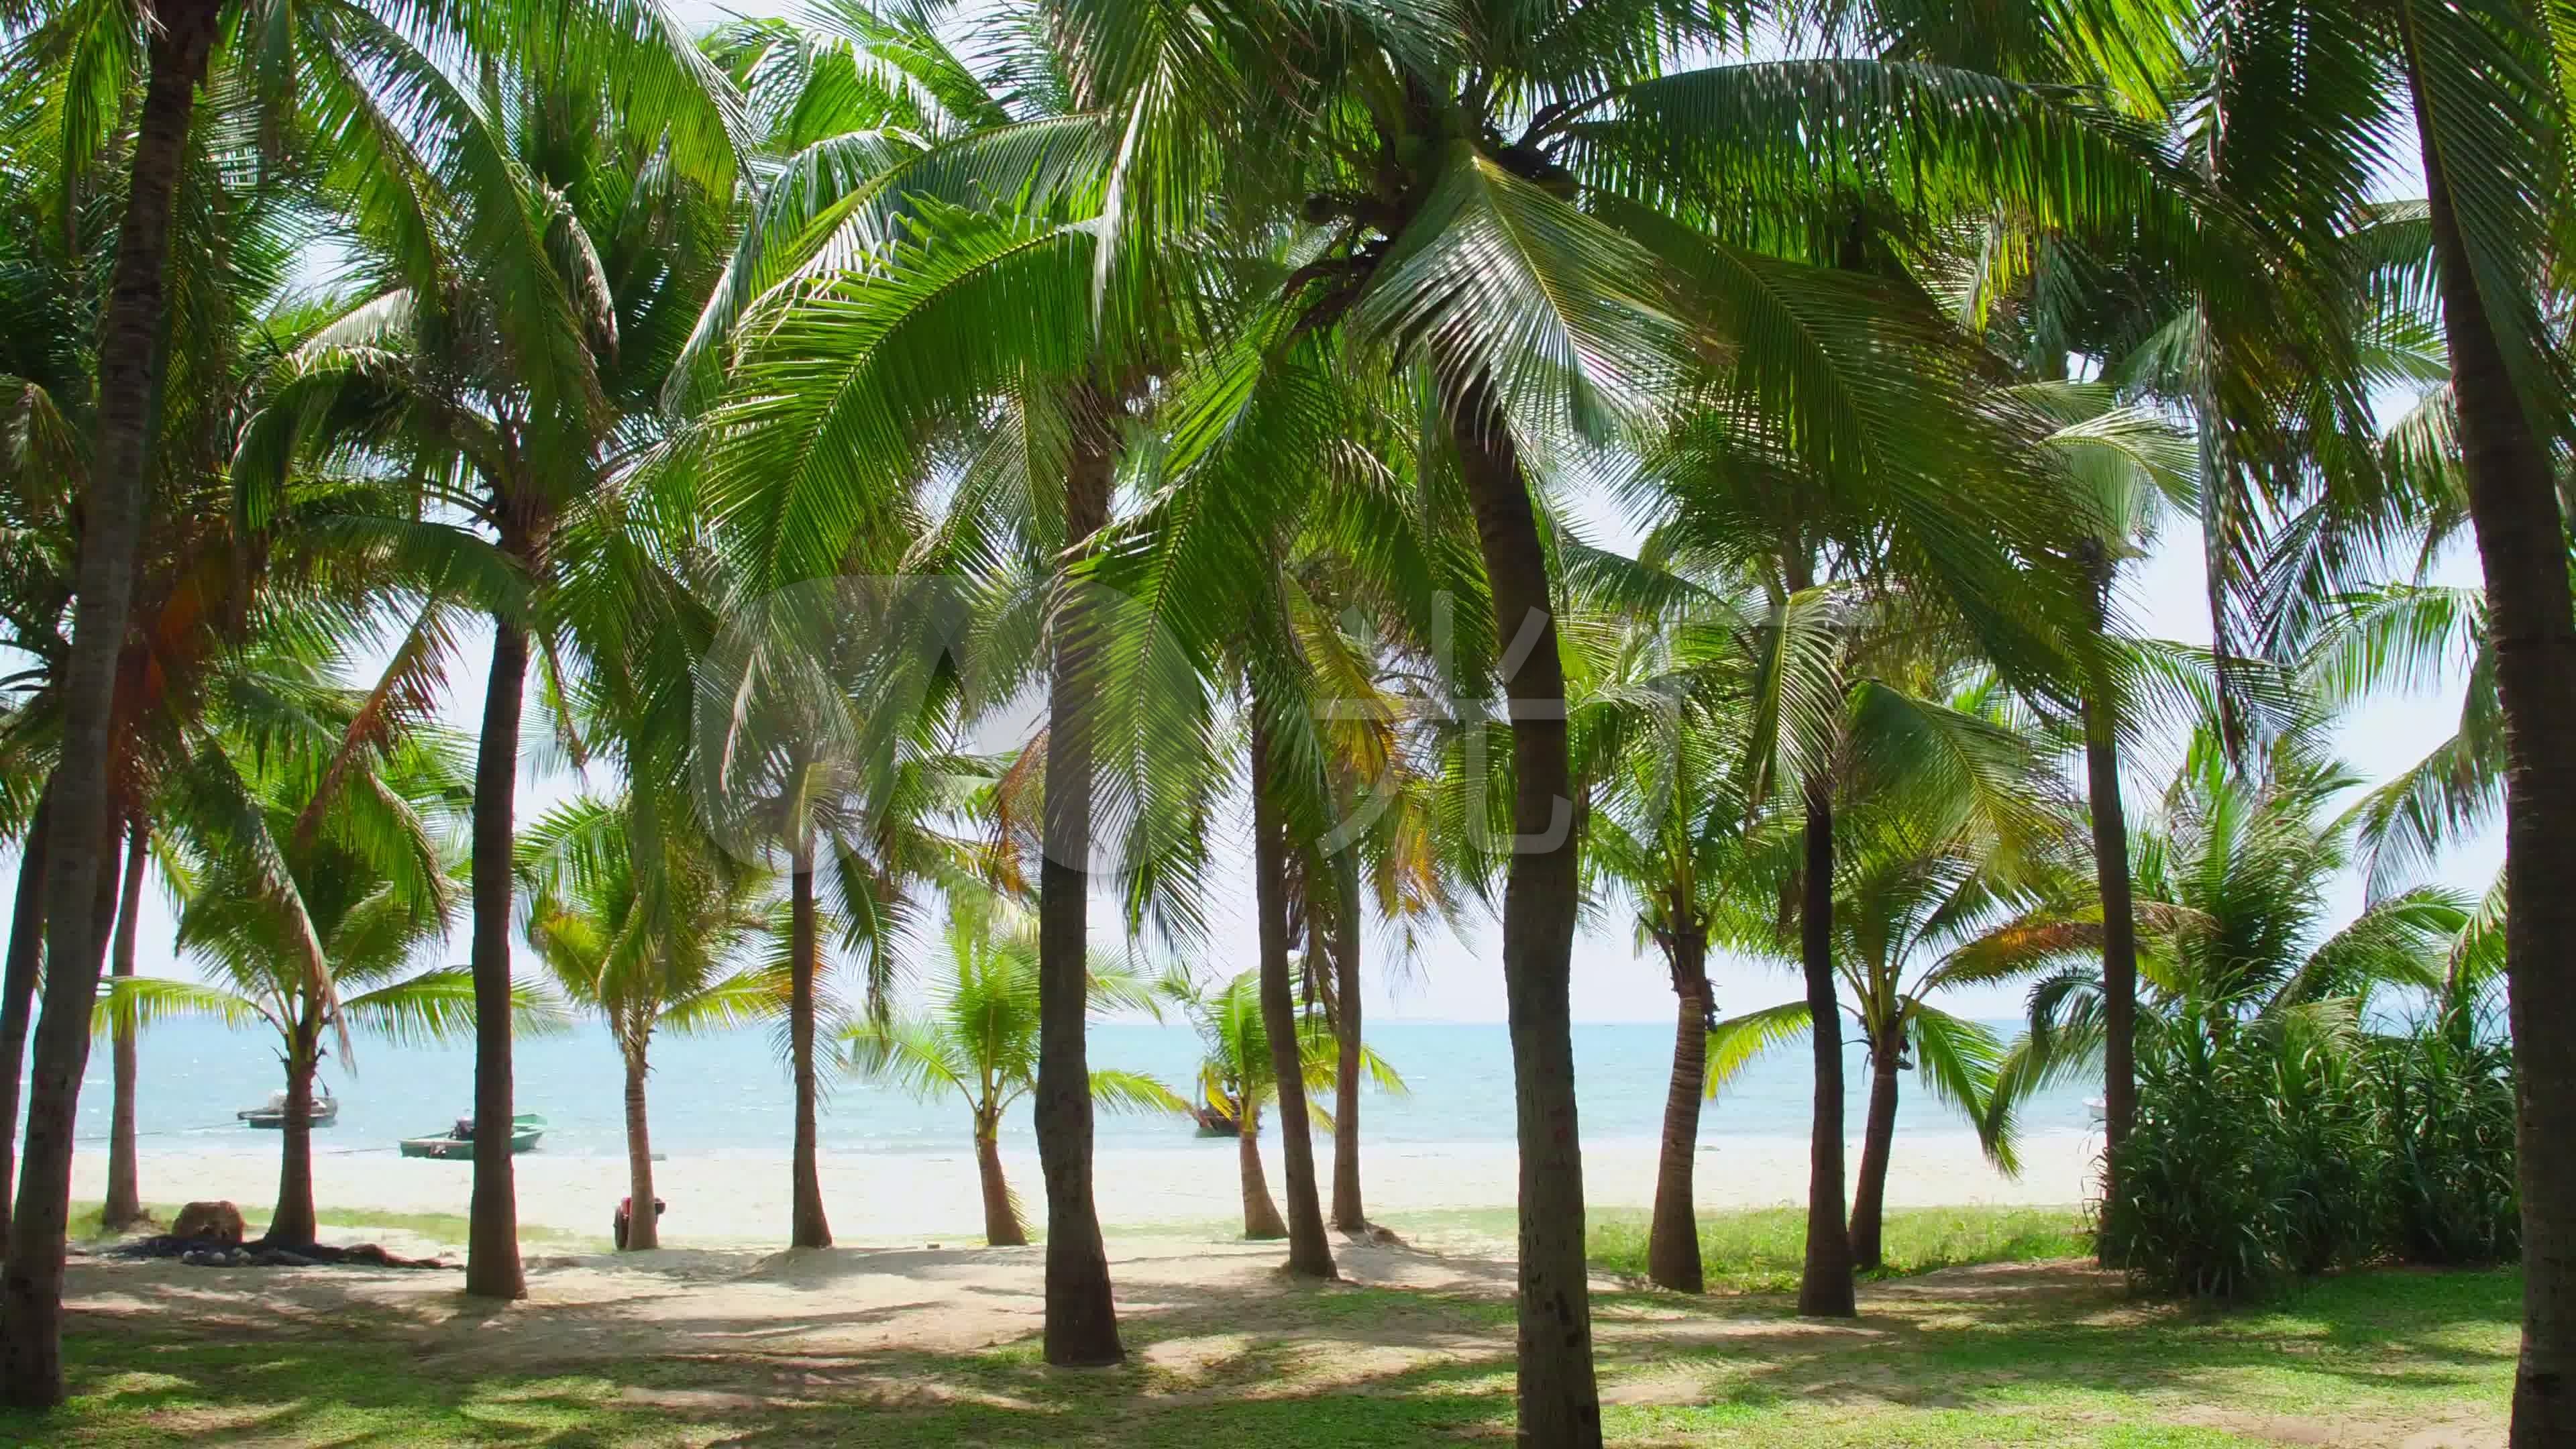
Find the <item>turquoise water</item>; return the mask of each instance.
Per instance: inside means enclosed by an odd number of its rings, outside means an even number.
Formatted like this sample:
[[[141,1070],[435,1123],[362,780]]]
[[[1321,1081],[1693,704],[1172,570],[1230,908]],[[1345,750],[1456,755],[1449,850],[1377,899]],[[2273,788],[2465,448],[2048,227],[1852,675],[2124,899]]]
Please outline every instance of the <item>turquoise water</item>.
[[[655,1148],[672,1154],[783,1154],[788,1149],[790,1090],[778,1038],[765,1030],[657,1040],[650,1089]],[[1408,1080],[1409,1095],[1365,1098],[1364,1123],[1369,1140],[1388,1143],[1496,1142],[1514,1135],[1508,1037],[1500,1024],[1387,1023],[1370,1031],[1371,1044]],[[155,1027],[142,1041],[138,1120],[146,1149],[236,1146],[251,1136],[232,1116],[282,1085],[274,1052],[264,1037],[185,1020]],[[325,1082],[340,1100],[340,1116],[317,1145],[322,1150],[389,1150],[398,1138],[439,1131],[470,1106],[472,1055],[467,1047],[406,1048],[359,1039],[356,1070],[326,1063]],[[518,1042],[516,1068],[518,1110],[547,1116],[549,1154],[622,1153],[621,1067],[604,1031],[586,1023],[571,1035]],[[1668,1024],[1599,1024],[1574,1027],[1581,1129],[1586,1140],[1653,1139],[1659,1131],[1672,1040]],[[966,1125],[956,1100],[927,1104],[886,1089],[840,1080],[831,1084],[820,1130],[827,1151],[954,1151]],[[1811,1097],[1806,1047],[1796,1042],[1752,1067],[1703,1115],[1703,1136],[1804,1136]],[[1152,1072],[1188,1096],[1198,1057],[1196,1037],[1185,1027],[1102,1023],[1090,1036],[1093,1065]],[[1157,1146],[1188,1140],[1190,1126],[1168,1118],[1103,1115],[1097,1129],[1102,1146]],[[103,1141],[109,1113],[108,1052],[94,1051],[80,1105],[80,1136]],[[2035,1103],[2023,1123],[2033,1133],[2086,1128],[2085,1090],[2069,1090]],[[1964,1124],[1909,1079],[1899,1127],[1910,1132],[1956,1132]],[[1847,1047],[1851,1129],[1857,1133],[1862,1106],[1858,1048]],[[1029,1139],[1026,1102],[1013,1110],[1005,1135]]]

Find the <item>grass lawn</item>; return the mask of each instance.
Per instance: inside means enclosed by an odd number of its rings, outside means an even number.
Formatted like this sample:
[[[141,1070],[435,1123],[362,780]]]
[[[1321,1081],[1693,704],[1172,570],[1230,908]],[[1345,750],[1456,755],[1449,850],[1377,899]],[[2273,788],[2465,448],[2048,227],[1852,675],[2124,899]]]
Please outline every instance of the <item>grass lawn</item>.
[[[377,1209],[351,1210],[319,1209],[316,1214],[317,1227],[355,1233],[407,1232],[442,1242],[462,1244],[467,1240],[468,1218],[460,1213],[401,1213]],[[524,1245],[563,1248],[594,1247],[605,1252],[611,1240],[605,1235],[580,1233],[522,1222],[519,1234]],[[74,1211],[69,1226],[69,1238],[76,1243],[100,1242],[111,1236],[103,1231],[100,1208],[93,1206]],[[237,1203],[252,1238],[264,1231],[272,1213],[264,1206]],[[144,1231],[157,1231],[176,1218],[180,1204],[145,1204],[145,1213],[158,1227]]]
[[[950,1355],[901,1348],[824,1356],[743,1340],[677,1343],[667,1355],[546,1364],[501,1352],[425,1352],[393,1326],[173,1312],[76,1315],[67,1348],[76,1397],[46,1418],[0,1416],[0,1442],[55,1445],[214,1444],[876,1445],[1240,1449],[1510,1442],[1510,1304],[1492,1295],[1341,1286],[1258,1288],[1243,1297],[1129,1310],[1127,1367],[1083,1373],[1045,1370],[1028,1339]],[[2513,1272],[2361,1272],[2321,1282],[2269,1307],[2226,1314],[2130,1302],[2116,1284],[2069,1264],[2003,1265],[1872,1284],[1858,1325],[1803,1324],[1769,1291],[1685,1298],[1637,1287],[1595,1299],[1607,1437],[1636,1446],[2087,1446],[2091,1449],[2194,1449],[2288,1443],[2399,1446],[2429,1428],[2454,1433],[2422,1443],[2497,1445],[2517,1347],[2520,1275]],[[1899,1259],[1919,1265],[1984,1244],[2047,1242],[2045,1226],[1974,1215],[1908,1214]],[[1767,1282],[1781,1250],[1777,1224],[1756,1213],[1711,1221],[1708,1241],[1739,1246],[1727,1279]]]
[[[1882,1219],[1886,1269],[1870,1278],[1899,1278],[1959,1265],[2050,1260],[2087,1256],[2093,1251],[2090,1229],[2073,1207],[1969,1207],[1890,1209]],[[1706,1286],[1711,1293],[1795,1293],[1804,1258],[1805,1209],[1786,1206],[1704,1215],[1699,1225]],[[1648,1215],[1633,1210],[1599,1209],[1587,1215],[1587,1257],[1597,1271],[1643,1279],[1646,1273]],[[1402,1234],[1436,1240],[1455,1235],[1489,1238],[1507,1248],[1517,1234],[1517,1222],[1511,1209],[1397,1215],[1386,1224]]]

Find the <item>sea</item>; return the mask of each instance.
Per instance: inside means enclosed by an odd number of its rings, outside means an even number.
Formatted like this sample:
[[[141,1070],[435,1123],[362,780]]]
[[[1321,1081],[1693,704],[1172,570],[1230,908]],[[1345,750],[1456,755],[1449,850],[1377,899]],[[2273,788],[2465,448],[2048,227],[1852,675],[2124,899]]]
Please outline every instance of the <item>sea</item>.
[[[648,1088],[655,1150],[676,1156],[785,1154],[789,1147],[791,1090],[780,1036],[762,1028],[656,1039]],[[1394,1144],[1509,1142],[1514,1134],[1510,1044],[1503,1025],[1390,1021],[1370,1027],[1370,1044],[1405,1080],[1404,1094],[1372,1091],[1362,1099],[1366,1140]],[[138,1135],[145,1152],[249,1146],[236,1110],[260,1105],[284,1083],[274,1046],[264,1034],[182,1019],[152,1026],[139,1041]],[[357,1037],[354,1060],[327,1060],[322,1082],[340,1101],[338,1120],[317,1137],[317,1152],[391,1152],[399,1138],[437,1133],[470,1110],[473,1058],[470,1046],[403,1046]],[[623,1151],[622,1067],[604,1029],[586,1021],[564,1035],[519,1039],[514,1050],[517,1109],[547,1118],[544,1153],[620,1155]],[[1577,1024],[1573,1029],[1580,1125],[1586,1141],[1654,1140],[1659,1134],[1674,1030],[1669,1023]],[[965,1106],[957,1097],[929,1101],[828,1073],[820,1139],[825,1152],[956,1152],[969,1126]],[[1702,1138],[1805,1136],[1813,1101],[1808,1050],[1802,1040],[1785,1045],[1750,1066],[1703,1111]],[[1200,1051],[1187,1026],[1095,1022],[1089,1037],[1092,1066],[1150,1073],[1190,1098]],[[1171,1117],[1100,1114],[1096,1131],[1101,1147],[1173,1146],[1191,1137],[1192,1124]],[[92,1052],[80,1102],[78,1134],[85,1145],[104,1142],[110,1124],[110,1054],[103,1042]],[[2090,1124],[2084,1089],[2063,1090],[2031,1103],[2021,1117],[2025,1132],[2084,1131]],[[1908,1075],[1898,1123],[1903,1132],[1964,1132],[1968,1123],[1921,1088],[1919,1075]],[[1867,1087],[1859,1048],[1847,1044],[1848,1125],[1857,1135]],[[1006,1121],[1005,1139],[1033,1141],[1025,1098]],[[2013,1023],[1988,1023],[2009,1040]]]

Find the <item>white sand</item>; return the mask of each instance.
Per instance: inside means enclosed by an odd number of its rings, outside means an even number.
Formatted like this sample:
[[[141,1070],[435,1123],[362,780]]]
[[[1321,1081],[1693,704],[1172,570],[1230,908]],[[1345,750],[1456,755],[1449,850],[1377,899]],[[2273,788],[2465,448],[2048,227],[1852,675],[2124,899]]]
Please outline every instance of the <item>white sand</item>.
[[[821,1165],[826,1204],[837,1239],[847,1245],[978,1241],[982,1211],[973,1160],[962,1142],[957,1153],[828,1154]],[[2022,1143],[2022,1173],[2009,1179],[1985,1161],[1968,1133],[1900,1137],[1893,1156],[1887,1196],[1891,1206],[2076,1203],[2089,1197],[2098,1140],[2078,1133],[2035,1137]],[[677,1155],[655,1165],[657,1193],[669,1204],[663,1242],[674,1247],[736,1248],[781,1245],[787,1233],[789,1176],[784,1155]],[[1161,1148],[1101,1150],[1096,1159],[1097,1202],[1110,1230],[1217,1225],[1241,1217],[1235,1146],[1227,1140]],[[1515,1199],[1515,1157],[1509,1144],[1368,1144],[1361,1159],[1365,1197],[1373,1217],[1510,1207]],[[350,1150],[323,1133],[317,1141],[315,1197],[325,1211],[464,1214],[469,1206],[471,1164],[398,1158],[391,1150]],[[627,1190],[624,1158],[537,1153],[515,1160],[522,1226],[605,1240],[613,1208]],[[143,1196],[154,1203],[225,1197],[258,1211],[274,1200],[277,1138],[245,1131],[238,1147],[145,1150],[140,1165]],[[1695,1181],[1704,1211],[1803,1202],[1808,1169],[1805,1139],[1721,1137],[1702,1146]],[[1583,1156],[1588,1200],[1601,1208],[1645,1208],[1652,1200],[1657,1151],[1651,1140],[1589,1143]],[[1034,1150],[1006,1148],[1006,1164],[1033,1227],[1043,1224],[1043,1197]],[[105,1156],[85,1143],[74,1170],[75,1202],[95,1202],[104,1189]],[[1276,1143],[1263,1144],[1274,1196],[1283,1180]]]

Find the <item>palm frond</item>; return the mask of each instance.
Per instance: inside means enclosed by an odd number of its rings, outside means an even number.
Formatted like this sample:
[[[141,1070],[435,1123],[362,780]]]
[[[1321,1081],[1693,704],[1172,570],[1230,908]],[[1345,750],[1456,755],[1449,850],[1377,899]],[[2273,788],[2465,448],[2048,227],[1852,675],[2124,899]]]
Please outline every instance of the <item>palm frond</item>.
[[[186,1018],[211,1018],[237,1030],[262,1022],[283,1033],[289,1026],[273,1019],[268,1008],[254,998],[216,986],[174,979],[136,976],[110,979],[101,984],[101,1008],[92,1015],[92,1033],[102,1039],[121,1030],[141,1031],[163,1020]]]
[[[1748,1065],[1779,1045],[1805,1037],[1813,1023],[1808,1004],[1804,1000],[1786,1003],[1725,1019],[1709,1032],[1707,1044],[1705,1092],[1712,1099]]]
[[[1192,1105],[1156,1078],[1147,1074],[1111,1069],[1094,1069],[1090,1075],[1090,1090],[1093,1101],[1105,1110],[1136,1113],[1159,1113],[1187,1116],[1193,1112]]]

